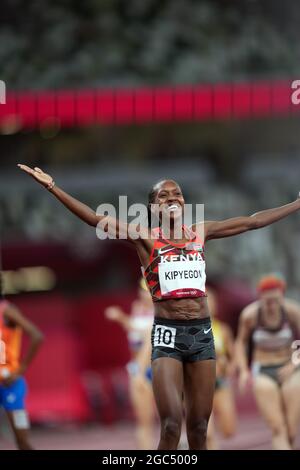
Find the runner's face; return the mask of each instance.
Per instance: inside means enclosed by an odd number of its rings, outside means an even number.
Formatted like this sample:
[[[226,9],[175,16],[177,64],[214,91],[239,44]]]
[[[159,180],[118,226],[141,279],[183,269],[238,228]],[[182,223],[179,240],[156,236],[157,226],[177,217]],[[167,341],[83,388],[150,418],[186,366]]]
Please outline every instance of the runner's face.
[[[276,310],[282,305],[284,296],[283,297],[283,293],[281,289],[272,289],[261,293],[260,298],[262,306],[266,312],[267,313],[272,313]]]
[[[174,220],[183,215],[184,207],[185,202],[180,188],[175,182],[171,181],[166,181],[158,188],[154,203],[159,205],[159,215],[160,217],[163,213],[166,218],[170,218],[170,220]]]

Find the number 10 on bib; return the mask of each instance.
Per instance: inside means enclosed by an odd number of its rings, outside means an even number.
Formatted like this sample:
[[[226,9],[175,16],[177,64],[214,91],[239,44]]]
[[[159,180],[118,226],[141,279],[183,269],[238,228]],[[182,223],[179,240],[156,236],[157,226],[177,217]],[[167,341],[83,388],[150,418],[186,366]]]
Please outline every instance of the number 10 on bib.
[[[154,346],[162,346],[167,347],[174,348],[175,346],[176,328],[167,327],[162,325],[156,325],[155,327],[154,340]]]

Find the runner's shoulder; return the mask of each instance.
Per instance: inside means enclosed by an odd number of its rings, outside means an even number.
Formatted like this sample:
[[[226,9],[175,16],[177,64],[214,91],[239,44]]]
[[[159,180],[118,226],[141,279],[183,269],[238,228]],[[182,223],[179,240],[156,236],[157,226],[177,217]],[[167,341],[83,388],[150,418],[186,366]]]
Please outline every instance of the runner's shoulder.
[[[256,321],[259,309],[259,305],[260,305],[259,301],[254,301],[245,307],[242,311],[240,317],[243,322],[250,324]]]
[[[299,302],[289,298],[285,298],[283,304],[284,308],[289,316],[293,317],[296,316],[298,317],[300,314],[300,306]]]

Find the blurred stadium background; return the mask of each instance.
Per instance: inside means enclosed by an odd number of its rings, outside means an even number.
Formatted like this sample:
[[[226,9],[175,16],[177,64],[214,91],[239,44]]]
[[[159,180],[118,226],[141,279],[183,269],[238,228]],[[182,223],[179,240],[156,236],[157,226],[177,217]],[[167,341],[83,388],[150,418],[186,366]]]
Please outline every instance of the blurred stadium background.
[[[42,448],[73,448],[77,436],[77,448],[111,448],[123,441],[123,448],[134,448],[132,411],[129,404],[125,366],[129,358],[126,336],[118,326],[110,324],[103,316],[105,306],[118,304],[128,311],[135,296],[141,269],[135,252],[121,241],[98,241],[94,230],[78,221],[37,185],[18,171],[17,162],[40,167],[53,176],[58,185],[95,208],[102,202],[116,203],[119,195],[128,195],[130,202],[146,202],[147,194],[154,182],[164,177],[174,178],[181,184],[188,202],[204,203],[207,220],[247,214],[289,202],[297,197],[300,169],[299,108],[291,103],[291,82],[300,77],[299,2],[272,0],[184,0],[132,0],[40,1],[4,0],[1,4],[0,37],[0,77],[7,85],[7,103],[0,106],[0,182],[2,259],[8,297],[30,318],[37,323],[45,334],[46,342],[27,375],[30,388],[28,406],[35,431],[33,442]],[[207,245],[208,281],[218,289],[220,317],[236,328],[239,312],[255,295],[254,285],[261,274],[278,270],[287,278],[289,295],[300,301],[300,250],[298,217],[292,217],[270,228]],[[256,417],[251,393],[245,398],[238,397],[239,408],[250,421],[241,421],[238,441],[232,441],[229,448],[267,448],[269,444],[264,426]],[[4,431],[2,446],[8,447]]]

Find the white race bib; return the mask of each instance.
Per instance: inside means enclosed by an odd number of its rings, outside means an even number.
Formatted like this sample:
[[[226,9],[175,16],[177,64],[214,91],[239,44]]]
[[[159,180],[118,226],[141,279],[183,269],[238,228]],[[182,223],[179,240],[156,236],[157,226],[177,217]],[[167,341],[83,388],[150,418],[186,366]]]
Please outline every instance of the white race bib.
[[[204,292],[205,290],[206,275],[205,270],[205,261],[195,260],[188,261],[171,261],[158,264],[158,270],[160,286],[162,296],[178,290],[186,289],[191,291],[195,290]]]

